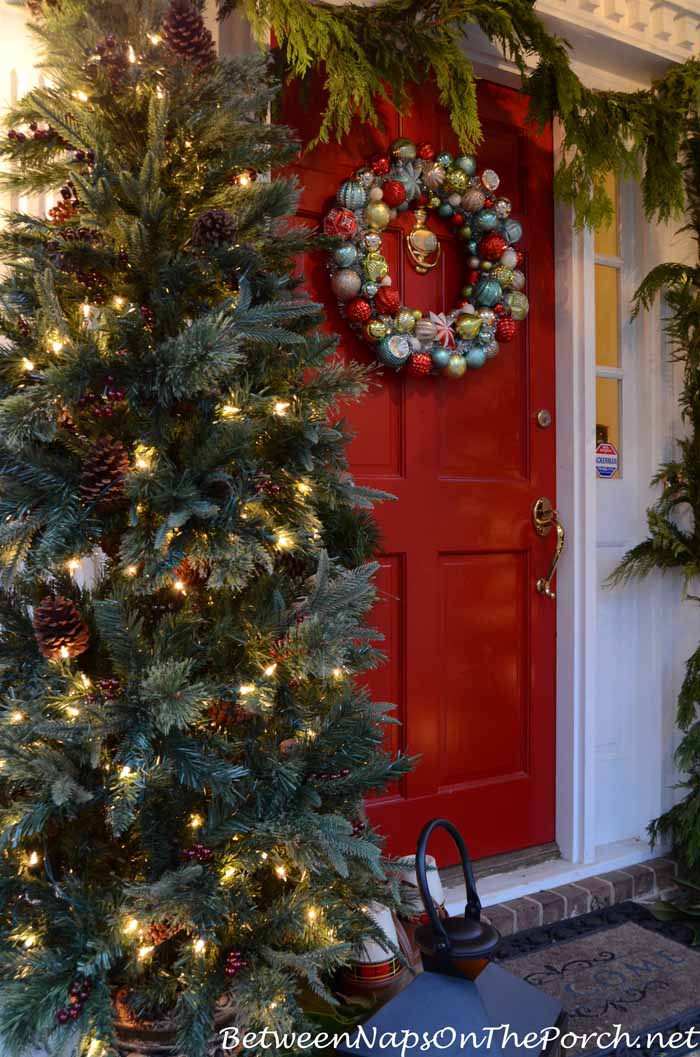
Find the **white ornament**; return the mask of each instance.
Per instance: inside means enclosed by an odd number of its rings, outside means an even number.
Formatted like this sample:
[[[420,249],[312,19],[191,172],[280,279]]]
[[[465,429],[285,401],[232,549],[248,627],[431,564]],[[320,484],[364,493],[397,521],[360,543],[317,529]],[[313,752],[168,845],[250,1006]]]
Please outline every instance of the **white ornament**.
[[[383,200],[383,192],[382,188],[378,187],[373,187],[369,192],[369,199],[376,202]]]
[[[525,276],[522,271],[517,269],[513,271],[511,283],[512,288],[517,291],[522,291],[525,287],[526,279],[525,281]]]
[[[461,195],[457,193],[454,193],[449,196],[448,201],[452,207],[457,208],[461,203]]]
[[[512,269],[517,265],[518,257],[517,252],[509,246],[503,253],[500,258],[500,263]]]
[[[500,183],[500,179],[497,173],[491,169],[485,169],[481,175],[481,182],[486,189],[493,192],[497,189]]]

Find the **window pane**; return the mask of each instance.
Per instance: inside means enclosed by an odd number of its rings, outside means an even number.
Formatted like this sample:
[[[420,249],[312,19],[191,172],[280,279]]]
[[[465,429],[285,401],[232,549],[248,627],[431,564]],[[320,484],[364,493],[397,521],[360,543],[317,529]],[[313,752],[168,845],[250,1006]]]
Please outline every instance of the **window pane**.
[[[595,302],[596,362],[598,366],[620,367],[619,301],[619,272],[616,268],[595,264]]]
[[[621,429],[621,381],[617,379],[598,377],[596,381],[596,445],[603,444],[612,444],[618,452],[619,465],[621,468],[621,447],[620,443]],[[612,475],[618,478],[622,476],[621,469]]]
[[[617,180],[614,174],[608,174],[605,181],[605,188],[612,201],[614,213],[610,224],[603,228],[598,229],[595,233],[594,240],[595,253],[600,255],[613,256],[619,256],[619,224]]]

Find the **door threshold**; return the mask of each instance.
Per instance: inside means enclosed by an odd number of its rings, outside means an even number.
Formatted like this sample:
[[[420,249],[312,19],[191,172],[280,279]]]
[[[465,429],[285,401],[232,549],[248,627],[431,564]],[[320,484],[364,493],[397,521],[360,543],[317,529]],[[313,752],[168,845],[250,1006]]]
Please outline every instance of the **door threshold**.
[[[658,846],[652,851],[648,841],[636,838],[598,846],[594,861],[586,863],[574,863],[566,859],[549,857],[544,861],[494,873],[486,873],[477,879],[479,894],[484,908],[544,890],[574,883],[601,873],[618,870],[650,860],[653,855],[663,856],[666,849]],[[445,895],[445,904],[450,914],[463,914],[466,895],[460,869],[451,868],[446,871],[440,871]]]
[[[560,859],[561,855],[558,846],[554,841],[544,844],[513,852],[491,856],[474,861],[473,866],[475,878],[479,881],[483,878],[495,875],[511,874],[543,863]],[[458,886],[462,881],[462,870],[460,865],[440,868],[439,872],[444,891]]]

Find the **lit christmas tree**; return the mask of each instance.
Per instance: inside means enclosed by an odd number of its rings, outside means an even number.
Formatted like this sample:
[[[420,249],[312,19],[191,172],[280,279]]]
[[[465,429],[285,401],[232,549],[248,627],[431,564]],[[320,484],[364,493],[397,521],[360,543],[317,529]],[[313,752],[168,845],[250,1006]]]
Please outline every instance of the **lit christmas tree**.
[[[297,995],[304,984],[322,992],[331,973],[362,937],[377,933],[366,910],[371,900],[390,901],[378,838],[364,820],[362,798],[407,771],[406,759],[390,760],[381,748],[388,706],[373,705],[356,674],[378,662],[371,632],[362,624],[374,598],[369,557],[377,541],[368,508],[376,497],[349,477],[336,403],[363,394],[364,372],[335,358],[333,341],[318,330],[322,315],[291,279],[293,260],[309,243],[283,219],[295,211],[295,188],[266,174],[290,161],[297,150],[287,131],[265,122],[274,89],[262,59],[218,60],[199,9],[187,0],[147,3],[143,0],[45,0],[32,5],[46,80],[11,112],[3,148],[6,188],[49,196],[45,217],[14,213],[0,238],[6,270],[0,288],[0,626],[0,838],[0,1037],[10,1052],[77,1028],[83,1054],[116,1052],[115,1020],[139,1023],[165,1018],[177,1025],[178,1053],[202,1055],[214,1034],[216,1002],[229,993],[238,1026],[289,1028],[304,1022]]]

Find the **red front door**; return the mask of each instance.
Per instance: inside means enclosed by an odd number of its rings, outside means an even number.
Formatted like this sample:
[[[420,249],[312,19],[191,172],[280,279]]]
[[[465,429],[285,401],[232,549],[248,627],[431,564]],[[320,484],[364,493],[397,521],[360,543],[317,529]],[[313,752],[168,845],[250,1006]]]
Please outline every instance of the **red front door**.
[[[494,361],[458,380],[412,377],[383,370],[378,388],[348,416],[358,435],[350,447],[351,466],[358,481],[392,493],[398,499],[376,509],[384,546],[378,582],[381,598],[373,619],[384,635],[388,662],[370,678],[375,699],[396,702],[401,728],[391,728],[390,747],[421,756],[415,771],[396,788],[370,804],[370,818],[386,834],[389,851],[402,855],[414,850],[419,829],[433,816],[447,816],[461,829],[475,858],[551,841],[554,837],[555,759],[555,602],[536,594],[536,580],[546,572],[554,543],[535,534],[530,511],[539,495],[555,500],[555,432],[537,424],[538,410],[554,411],[554,337],[552,147],[550,131],[539,134],[526,125],[526,99],[510,89],[482,82],[478,95],[485,140],[478,154],[479,168],[494,168],[525,232],[522,243],[531,309],[527,323]],[[296,170],[304,187],[299,215],[318,225],[340,182],[399,134],[455,152],[456,144],[445,114],[427,89],[420,93],[409,117],[386,114],[386,133],[356,125],[344,144],[323,146],[303,158]],[[443,229],[441,265],[426,276],[416,274],[403,247],[403,233],[411,224],[406,218],[383,239],[383,250],[406,305],[443,312],[456,306],[465,268],[462,246]],[[313,297],[327,304],[330,324],[348,355],[366,361],[371,357],[340,316],[322,264],[307,266],[307,283]],[[290,92],[286,100],[285,121],[307,134],[314,131],[317,113],[308,114]]]

